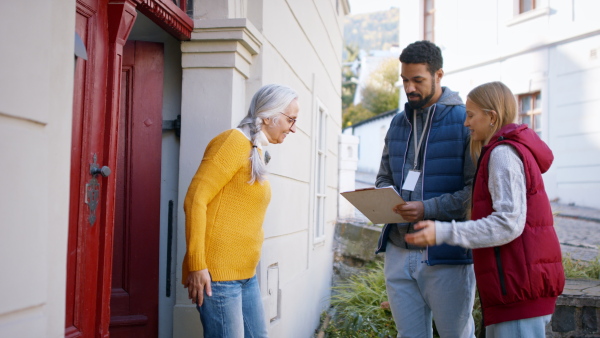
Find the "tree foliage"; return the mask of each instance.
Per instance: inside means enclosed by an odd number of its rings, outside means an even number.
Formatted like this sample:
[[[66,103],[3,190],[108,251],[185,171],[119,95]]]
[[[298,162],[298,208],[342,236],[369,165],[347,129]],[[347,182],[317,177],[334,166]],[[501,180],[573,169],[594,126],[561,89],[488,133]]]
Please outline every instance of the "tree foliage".
[[[378,68],[371,74],[364,89],[362,91],[362,103],[364,107],[372,112],[376,115],[398,108],[399,94],[399,88],[395,87],[399,77],[399,61],[393,57],[382,62]]]
[[[361,93],[363,100],[362,104],[353,105],[354,98],[357,88],[358,69],[356,62],[360,61],[359,50],[387,50],[398,42],[399,24],[399,8],[391,8],[391,10],[362,14],[346,16],[344,27],[344,34],[345,44],[343,52],[344,64],[342,71],[342,94],[343,128],[347,127],[384,112],[397,108],[398,100],[398,90],[394,86],[398,78],[398,60],[394,58],[394,62],[384,63],[383,69],[376,70],[372,75],[368,85]]]
[[[388,10],[369,13],[350,15],[345,17],[344,22],[344,37],[346,44],[350,45],[354,44],[359,48],[367,51],[374,50],[388,50],[393,45],[397,45],[399,40],[399,8],[391,8]],[[348,51],[344,50],[344,59]]]
[[[399,61],[393,57],[382,62],[378,68],[370,75],[366,86],[361,92],[362,98],[362,102],[356,106],[351,103],[347,105],[343,101],[343,128],[345,128],[362,121],[388,111],[398,108],[399,94],[399,89],[395,85],[399,77]]]
[[[342,121],[343,129],[357,123],[375,116],[376,114],[367,109],[363,107],[363,105],[359,103],[358,105],[351,104],[348,108],[344,110],[342,117]]]
[[[344,65],[342,69],[342,109],[344,110],[348,108],[353,102],[357,86],[357,80],[356,67],[355,67],[360,60],[359,57],[359,49],[357,45],[354,44],[350,45],[345,45],[344,48],[347,53],[347,57],[344,62]]]

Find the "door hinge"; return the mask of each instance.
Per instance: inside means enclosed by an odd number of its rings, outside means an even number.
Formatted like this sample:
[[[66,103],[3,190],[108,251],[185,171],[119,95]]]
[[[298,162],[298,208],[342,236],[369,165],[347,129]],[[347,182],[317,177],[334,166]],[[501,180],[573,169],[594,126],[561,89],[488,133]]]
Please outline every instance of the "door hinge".
[[[162,123],[162,130],[165,131],[170,130],[174,130],[177,137],[180,137],[181,127],[181,115],[177,115],[176,119],[174,120],[163,120]]]

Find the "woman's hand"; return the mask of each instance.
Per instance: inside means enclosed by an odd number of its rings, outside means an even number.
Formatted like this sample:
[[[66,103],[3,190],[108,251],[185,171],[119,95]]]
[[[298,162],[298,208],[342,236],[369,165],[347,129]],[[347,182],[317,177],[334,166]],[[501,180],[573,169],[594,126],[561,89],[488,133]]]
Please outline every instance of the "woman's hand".
[[[188,289],[188,293],[189,299],[192,299],[192,302],[200,306],[203,304],[204,293],[206,292],[206,295],[210,297],[212,296],[211,283],[211,278],[208,269],[204,269],[202,270],[194,271],[190,271],[188,274],[187,281],[184,287]]]
[[[422,221],[415,224],[414,229],[419,231],[409,234],[405,234],[405,241],[410,244],[424,247],[429,246],[436,245],[435,221]]]

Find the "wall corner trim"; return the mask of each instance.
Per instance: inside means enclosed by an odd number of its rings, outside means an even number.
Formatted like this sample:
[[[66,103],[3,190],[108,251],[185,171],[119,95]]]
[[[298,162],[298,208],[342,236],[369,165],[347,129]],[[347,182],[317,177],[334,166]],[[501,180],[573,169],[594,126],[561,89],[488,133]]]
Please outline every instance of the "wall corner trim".
[[[262,35],[254,25],[247,18],[236,18],[232,19],[227,19],[195,20],[195,28],[192,34],[192,41],[221,41],[225,40],[232,41],[236,41],[243,45],[251,55],[255,55],[259,53],[264,39]]]

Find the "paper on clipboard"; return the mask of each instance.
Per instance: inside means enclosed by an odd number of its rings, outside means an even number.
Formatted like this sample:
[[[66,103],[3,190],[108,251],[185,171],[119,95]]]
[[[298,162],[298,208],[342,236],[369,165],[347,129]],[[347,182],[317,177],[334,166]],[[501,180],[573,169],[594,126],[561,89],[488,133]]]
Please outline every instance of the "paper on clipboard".
[[[342,192],[341,195],[347,199],[352,204],[374,224],[397,223],[409,223],[392,210],[396,205],[406,203],[393,186],[388,186],[390,187],[361,189],[352,191]]]

